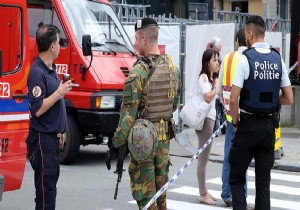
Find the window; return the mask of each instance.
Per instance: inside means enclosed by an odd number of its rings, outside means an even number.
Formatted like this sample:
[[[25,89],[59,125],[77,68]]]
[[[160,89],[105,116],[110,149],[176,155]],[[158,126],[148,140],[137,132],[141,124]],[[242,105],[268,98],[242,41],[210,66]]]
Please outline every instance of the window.
[[[94,1],[76,0],[62,0],[62,4],[68,20],[72,29],[72,33],[74,34],[80,47],[82,44],[82,37],[85,33],[91,35],[91,39],[92,43],[97,44],[93,48],[93,50],[108,52],[112,51],[117,52],[127,52],[134,51],[132,44],[120,22],[117,17],[111,6],[98,2]]]
[[[279,17],[280,17],[280,1],[278,0],[276,2],[276,16]]]
[[[0,8],[0,12],[1,16],[0,27],[1,35],[0,44],[0,48],[2,52],[2,73],[3,75],[14,72],[20,69],[22,58],[23,57],[22,52],[22,33],[23,33],[21,25],[22,23],[22,14],[20,8],[14,7],[8,7],[4,6]]]
[[[60,45],[61,47],[65,47],[68,45],[68,41],[65,34],[62,26],[55,10],[53,10],[53,19],[51,20],[52,15],[52,11],[49,9],[44,8],[42,5],[30,5],[28,9],[28,15],[29,29],[29,33],[31,37],[35,37],[36,35],[36,31],[38,27],[38,26],[42,21],[45,25],[51,23],[55,25],[59,28],[60,32]]]
[[[66,47],[68,45],[68,41],[65,34],[59,19],[57,15],[57,13],[54,9],[53,15],[53,19],[52,23],[59,28],[60,32],[60,46],[62,47]]]
[[[47,9],[40,5],[30,5],[28,9],[28,17],[29,33],[31,37],[35,37],[38,26],[41,22],[45,24],[50,24],[51,10]]]

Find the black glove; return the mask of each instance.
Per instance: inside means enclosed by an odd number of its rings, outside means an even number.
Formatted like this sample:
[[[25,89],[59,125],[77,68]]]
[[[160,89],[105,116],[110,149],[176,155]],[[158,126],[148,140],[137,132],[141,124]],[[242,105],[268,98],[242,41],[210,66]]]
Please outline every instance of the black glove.
[[[108,149],[110,150],[107,150],[106,155],[106,165],[108,170],[112,169],[111,168],[111,160],[112,160],[118,156],[119,149],[112,146]]]

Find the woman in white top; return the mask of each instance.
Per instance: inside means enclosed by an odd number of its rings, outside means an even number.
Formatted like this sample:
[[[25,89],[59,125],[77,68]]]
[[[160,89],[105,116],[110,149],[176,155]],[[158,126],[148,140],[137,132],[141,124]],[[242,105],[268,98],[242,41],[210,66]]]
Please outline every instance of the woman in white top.
[[[198,149],[200,149],[208,139],[212,136],[216,117],[216,113],[215,104],[216,96],[217,74],[219,70],[219,53],[212,49],[208,49],[203,53],[202,62],[202,69],[200,73],[198,87],[199,85],[199,97],[203,98],[208,103],[212,104],[212,105],[207,117],[205,118],[203,128],[202,130],[195,130],[198,137]],[[206,167],[209,157],[212,145],[212,142],[199,156],[198,160],[197,169],[197,175],[199,188],[200,198],[200,203],[212,205],[216,205],[216,199],[207,191],[206,184]]]

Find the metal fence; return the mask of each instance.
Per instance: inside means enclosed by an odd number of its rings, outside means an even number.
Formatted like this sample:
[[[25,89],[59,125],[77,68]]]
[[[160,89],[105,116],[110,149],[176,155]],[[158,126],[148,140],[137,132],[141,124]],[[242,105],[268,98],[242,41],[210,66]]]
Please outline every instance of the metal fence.
[[[155,19],[161,23],[189,23],[226,22],[235,22],[238,28],[245,26],[246,20],[252,14],[248,13],[243,13],[239,12],[239,10],[232,12],[227,11],[213,10],[213,20],[198,20],[198,15],[195,15],[195,18],[183,19],[185,18],[179,18],[174,15],[170,14],[168,15],[164,14],[156,16],[145,13],[147,8],[151,7],[151,5],[137,4],[127,4],[125,0],[120,3],[112,2],[113,7],[118,17],[121,22],[135,22],[139,19],[146,17],[151,17]],[[291,27],[291,21],[289,20],[277,18],[277,19],[265,18],[266,26],[267,31],[277,31],[281,32],[290,33]],[[195,14],[199,14],[199,8],[195,7]],[[189,10],[189,12],[194,12],[190,10],[193,10],[192,6]]]
[[[117,16],[121,22],[135,22],[139,19],[141,19],[145,17],[151,17],[157,20],[158,22],[163,23],[192,23],[207,22],[206,20],[197,20],[197,18],[201,16],[197,15],[200,13],[199,8],[195,7],[195,14],[197,14],[195,19],[190,18],[190,19],[179,18],[175,16],[170,13],[169,15],[164,14],[156,16],[150,14],[146,14],[146,9],[152,6],[150,5],[136,4],[132,4],[120,3],[112,2],[112,4],[113,8],[117,15]],[[208,21],[208,22],[212,22],[213,21]],[[192,12],[192,10],[189,11]]]
[[[225,22],[229,21],[232,22],[232,21],[236,22],[238,28],[245,26],[246,21],[248,17],[252,15],[253,14],[247,13],[242,13],[238,11],[234,12],[233,12],[214,10],[214,21],[219,22]],[[276,31],[290,33],[291,27],[291,21],[286,19],[276,18],[278,19],[266,18],[265,17],[266,29],[266,30],[271,31]]]
[[[116,3],[112,2],[112,5],[118,17],[121,22],[135,22],[138,20],[136,19],[141,19],[145,17],[146,17],[146,8],[151,7],[151,5],[133,4],[120,3]]]

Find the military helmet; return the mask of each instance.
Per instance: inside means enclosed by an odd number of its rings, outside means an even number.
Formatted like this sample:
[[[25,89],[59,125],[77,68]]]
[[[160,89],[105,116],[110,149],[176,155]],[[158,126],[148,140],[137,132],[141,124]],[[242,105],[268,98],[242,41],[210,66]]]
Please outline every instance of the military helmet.
[[[139,161],[146,160],[152,155],[156,148],[158,143],[157,131],[155,125],[148,120],[144,119],[140,119],[136,120],[130,131],[128,139],[128,148],[132,157],[136,160]]]

